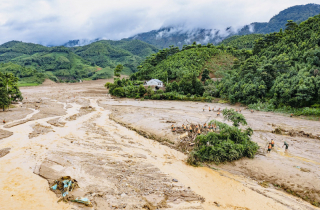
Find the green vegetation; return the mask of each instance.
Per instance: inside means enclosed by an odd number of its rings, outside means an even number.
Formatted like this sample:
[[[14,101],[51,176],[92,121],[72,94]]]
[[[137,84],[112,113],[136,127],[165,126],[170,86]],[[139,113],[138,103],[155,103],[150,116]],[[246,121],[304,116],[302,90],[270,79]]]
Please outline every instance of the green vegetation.
[[[320,14],[298,25],[292,21],[288,21],[285,31],[280,30],[278,33],[271,33],[256,41],[252,51],[252,55],[245,59],[236,60],[233,71],[227,73],[223,79],[216,84],[216,92],[215,96],[224,98],[230,101],[231,103],[240,102],[247,104],[252,104],[260,102],[267,102],[276,108],[287,106],[299,108],[304,107],[309,107],[315,104],[320,104],[320,74],[319,70],[320,66],[320,50],[319,46],[320,34]]]
[[[169,80],[178,80],[182,79],[185,75],[189,75],[194,74],[198,77],[202,72],[204,66],[209,59],[215,55],[219,54],[219,50],[215,48],[212,44],[204,45],[193,43],[193,44],[188,46],[184,46],[182,50],[177,47],[169,47],[171,48],[161,50],[157,53],[150,56],[138,67],[139,71],[132,75],[131,77],[135,79],[142,80],[148,80],[154,78],[156,78],[164,81]]]
[[[115,96],[135,98],[142,97],[146,99],[151,99],[160,100],[164,99],[173,100],[185,100],[208,101],[212,101],[212,93],[209,91],[205,93],[204,85],[212,85],[213,83],[209,76],[209,70],[204,67],[212,56],[217,55],[222,52],[211,44],[204,46],[195,44],[185,47],[181,50],[177,47],[171,47],[168,49],[161,50],[157,53],[150,56],[138,67],[139,71],[130,76],[130,80],[118,80],[113,84],[108,84],[109,92]],[[157,91],[149,90],[146,93],[142,92],[141,81],[150,79],[155,78],[165,81],[177,80],[170,83],[166,83],[166,87],[165,92],[161,90]],[[203,75],[202,73],[203,69],[205,69]]]
[[[260,34],[250,34],[248,35],[241,35],[243,36],[238,35],[232,36],[226,39],[219,43],[219,45],[223,45],[231,47],[238,49],[252,49],[255,43],[255,40],[262,38],[266,35]]]
[[[85,46],[71,48],[72,52],[76,53],[79,56],[87,61],[89,61],[91,66],[98,66],[103,68],[110,67],[110,69],[114,69],[118,64],[122,64],[124,66],[123,73],[128,75],[137,70],[137,66],[145,59],[145,57],[153,53],[157,52],[157,48],[138,40],[134,40],[130,41],[126,40],[116,41],[105,40],[101,40]]]
[[[219,53],[215,55],[206,61],[206,63],[203,68],[205,69],[206,68],[208,69],[210,73],[210,77],[217,78],[221,78],[224,74],[226,72],[231,70],[233,66],[234,61],[235,57],[230,53],[224,51],[226,50],[220,50],[225,48],[224,47],[220,48],[217,49],[219,49]]]
[[[232,121],[234,126],[230,126],[225,123],[220,122],[213,119],[209,124],[217,126],[218,131],[214,132],[209,132],[205,135],[200,135],[196,138],[195,142],[195,146],[193,150],[190,154],[187,160],[189,164],[194,165],[198,165],[202,162],[213,162],[217,164],[222,163],[228,161],[232,161],[237,160],[243,157],[253,158],[257,151],[259,147],[255,142],[252,142],[250,137],[253,133],[252,129],[248,127],[244,131],[237,127],[241,124],[248,125],[243,115],[236,112],[232,109],[224,109],[223,114],[226,120]]]
[[[11,72],[20,79],[19,84],[41,84],[46,77],[57,82],[76,82],[83,78],[96,79],[109,78],[113,76],[113,70],[119,63],[124,66],[123,74],[130,74],[136,71],[138,64],[148,55],[157,51],[155,47],[137,40],[130,41],[126,40],[116,41],[111,41],[103,40],[86,46],[70,48],[64,47],[47,47],[36,44],[13,41],[0,45],[0,63],[8,63],[7,66],[0,66],[2,72]]]
[[[205,45],[198,45],[194,42],[192,45],[186,46],[185,45],[181,51],[178,47],[169,47],[171,48],[161,50],[157,53],[150,56],[138,67],[139,71],[130,76],[130,80],[126,80],[116,81],[111,87],[108,83],[109,91],[114,96],[135,98],[142,97],[146,99],[163,100],[163,99],[174,100],[184,100],[207,101],[211,102],[216,91],[213,80],[210,79],[210,74],[214,75],[223,74],[223,71],[230,71],[233,62],[234,56],[229,53],[223,47],[216,47],[211,44]],[[152,79],[153,77],[163,81],[167,81],[165,91],[150,90],[143,94],[138,89],[138,85],[144,82],[140,81]],[[233,49],[232,53],[242,56],[247,57],[249,53],[245,50],[238,51]]]
[[[210,79],[209,74],[209,70],[206,68],[205,68],[202,74],[201,81],[205,82],[207,79]]]
[[[3,109],[4,112],[6,108],[9,108],[12,103],[13,102],[22,101],[22,96],[17,84],[18,80],[19,79],[12,74],[10,73],[1,73],[0,71],[0,108]]]
[[[47,77],[42,73],[38,73],[35,69],[27,68],[10,62],[8,63],[0,63],[0,72],[5,73],[10,73],[19,79],[18,85],[21,86],[30,86],[31,84],[36,85],[41,84],[44,80]]]
[[[315,104],[310,107],[296,108],[289,106],[284,105],[282,106],[277,107],[273,104],[268,102],[257,102],[259,103],[250,104],[248,107],[251,109],[253,109],[261,111],[265,111],[270,112],[268,111],[283,113],[292,114],[296,116],[320,116],[320,106],[319,104]]]

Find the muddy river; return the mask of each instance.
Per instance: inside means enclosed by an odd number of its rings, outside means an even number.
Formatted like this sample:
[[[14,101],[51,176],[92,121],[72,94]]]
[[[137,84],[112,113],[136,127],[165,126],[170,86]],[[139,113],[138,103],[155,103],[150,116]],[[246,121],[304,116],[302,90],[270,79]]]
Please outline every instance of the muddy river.
[[[215,209],[256,210],[263,209],[319,209],[310,203],[319,202],[320,176],[320,154],[319,150],[320,122],[293,118],[273,113],[242,111],[250,126],[254,129],[253,141],[257,142],[261,148],[255,159],[242,159],[233,163],[193,167],[186,164],[187,154],[181,152],[176,146],[181,136],[170,131],[171,124],[202,123],[215,119],[223,121],[223,117],[207,111],[208,107],[218,109],[232,106],[224,104],[168,101],[146,101],[123,99],[113,99],[103,86],[108,80],[99,80],[74,84],[57,84],[47,81],[42,86],[21,88],[24,98],[23,102],[5,112],[0,111],[0,120],[5,119],[6,123],[0,125],[0,209],[12,210],[23,209],[43,210],[54,209],[95,209],[100,210],[119,209]],[[48,189],[51,183],[63,176],[70,176],[78,182],[80,188],[75,191],[74,195],[88,198],[94,206],[87,208],[84,204],[59,202],[56,194]],[[272,137],[277,144],[270,154],[265,153],[265,145]],[[286,153],[282,147],[284,141],[289,142],[289,149]],[[300,131],[311,135],[301,135],[297,132],[292,135],[292,131]],[[283,133],[272,133],[277,128],[281,128]]]

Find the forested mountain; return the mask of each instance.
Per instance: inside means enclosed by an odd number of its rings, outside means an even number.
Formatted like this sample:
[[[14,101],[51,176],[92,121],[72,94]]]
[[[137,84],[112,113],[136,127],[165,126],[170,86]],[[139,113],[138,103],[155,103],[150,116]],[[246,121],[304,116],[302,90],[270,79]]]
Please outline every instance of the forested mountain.
[[[217,85],[216,96],[226,98],[232,102],[242,102],[248,104],[259,102],[266,102],[273,106],[279,107],[286,105],[293,107],[305,107],[320,104],[320,47],[320,14],[299,24],[289,21],[284,31],[277,32],[268,34],[264,37],[259,39],[255,44],[252,51],[252,55],[246,60],[239,60],[235,62],[234,69],[221,80]]]
[[[211,44],[205,45],[197,44],[193,43],[192,45],[184,46],[181,50],[177,47],[172,47],[161,50],[157,53],[150,56],[138,67],[139,71],[135,73],[131,76],[132,79],[145,80],[156,78],[165,81],[169,80],[170,81],[176,80],[178,81],[186,77],[189,77],[193,75],[197,77],[201,77],[203,70],[207,69],[211,75],[211,77],[215,77],[217,73],[217,75],[221,75],[225,71],[231,70],[235,57],[230,53],[223,51],[218,47],[218,48]]]
[[[172,45],[177,46],[181,49],[183,45],[187,45],[191,44],[195,42],[202,44],[212,43],[217,44],[223,40],[232,36],[237,35],[243,35],[255,33],[256,34],[264,34],[279,31],[282,27],[284,30],[287,20],[292,20],[295,22],[299,23],[306,20],[310,17],[320,14],[320,5],[314,4],[308,4],[306,5],[300,5],[291,7],[282,11],[278,14],[271,18],[269,22],[261,23],[255,22],[245,26],[241,29],[237,31],[229,27],[222,31],[217,30],[213,29],[198,29],[186,30],[185,28],[177,27],[165,27],[158,30],[154,30],[149,32],[138,34],[128,39],[134,40],[135,39],[143,41],[156,46],[161,49],[166,48]]]
[[[255,43],[255,40],[262,38],[266,35],[260,34],[249,34],[247,35],[238,35],[232,36],[226,39],[219,43],[219,45],[223,45],[233,47],[239,49],[252,49]]]
[[[238,33],[240,35],[255,33],[260,34],[265,34],[274,32],[278,32],[281,28],[284,29],[286,24],[288,20],[293,20],[293,22],[300,23],[306,20],[310,17],[320,14],[320,5],[316,4],[308,4],[306,5],[301,5],[293,6],[282,11],[278,14],[272,17],[269,22],[261,23],[255,22],[242,28]]]
[[[53,80],[58,81],[76,81],[80,79],[89,78],[94,79],[111,77],[113,74],[113,69],[117,64],[121,64],[125,67],[123,72],[128,74],[136,71],[138,65],[148,55],[157,52],[157,48],[141,41],[137,40],[128,40],[116,41],[102,40],[85,46],[69,48],[61,46],[59,47],[47,47],[36,44],[13,41],[0,45],[0,63],[10,63],[5,69],[12,72],[17,76],[24,79],[26,83],[38,83],[42,81],[39,77],[43,78],[48,77]],[[20,75],[25,75],[16,72],[29,72],[28,74],[32,79]],[[33,75],[29,75],[31,71]]]

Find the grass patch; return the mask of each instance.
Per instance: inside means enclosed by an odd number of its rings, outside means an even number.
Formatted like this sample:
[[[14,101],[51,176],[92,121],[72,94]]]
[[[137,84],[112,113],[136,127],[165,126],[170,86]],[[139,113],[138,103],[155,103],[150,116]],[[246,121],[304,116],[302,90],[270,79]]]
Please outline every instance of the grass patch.
[[[263,103],[264,102],[259,102],[257,103],[248,105],[249,109],[252,109],[260,111],[273,112],[289,114],[293,114],[295,116],[309,116],[305,119],[312,119],[317,120],[320,115],[320,107],[317,106],[319,105],[315,105],[312,107],[294,108],[290,106],[275,107],[277,106],[267,102]]]
[[[234,62],[235,57],[230,54],[226,53],[219,53],[211,58],[211,59],[207,61],[203,68],[203,69],[207,68],[208,69],[210,73],[210,77],[219,78],[221,78],[222,77],[224,72],[231,70],[233,65],[233,60]]]
[[[18,87],[22,87],[33,86],[37,86],[41,84],[36,83],[18,83]]]

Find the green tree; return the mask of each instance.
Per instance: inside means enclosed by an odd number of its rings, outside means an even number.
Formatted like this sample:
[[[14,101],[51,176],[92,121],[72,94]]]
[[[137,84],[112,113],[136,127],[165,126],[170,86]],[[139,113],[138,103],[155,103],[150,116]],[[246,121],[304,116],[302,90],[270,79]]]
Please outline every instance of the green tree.
[[[120,74],[123,69],[123,65],[119,64],[118,64],[114,70],[114,76],[120,78],[121,75]]]
[[[0,72],[0,106],[4,112],[6,108],[9,107],[12,102],[15,102],[20,101],[23,99],[20,91],[17,84],[18,80],[18,78],[13,76],[14,75],[10,73],[6,73],[4,74]]]
[[[205,68],[202,74],[201,82],[202,80],[203,82],[207,80],[208,79],[210,79],[209,74],[209,70],[206,68]]]
[[[139,86],[139,90],[138,91],[141,98],[146,92],[146,91],[145,87],[141,84]]]
[[[243,115],[237,112],[233,109],[227,109],[227,108],[223,110],[223,113],[222,111],[225,120],[228,120],[233,122],[233,126],[237,127],[241,124],[243,125],[247,125],[247,123]]]

